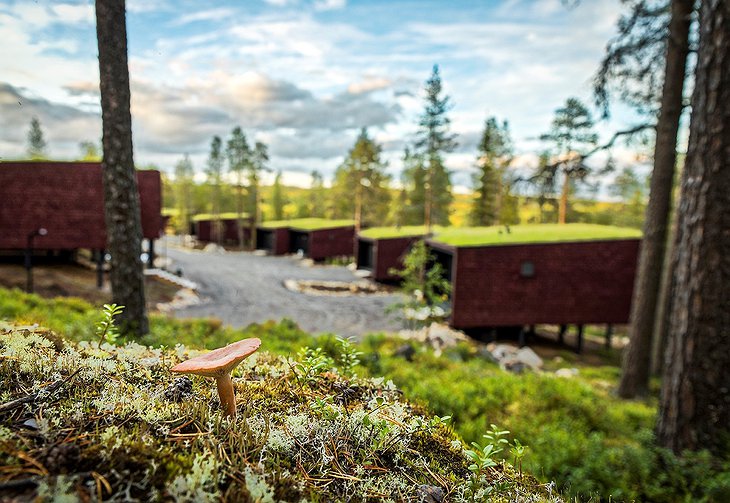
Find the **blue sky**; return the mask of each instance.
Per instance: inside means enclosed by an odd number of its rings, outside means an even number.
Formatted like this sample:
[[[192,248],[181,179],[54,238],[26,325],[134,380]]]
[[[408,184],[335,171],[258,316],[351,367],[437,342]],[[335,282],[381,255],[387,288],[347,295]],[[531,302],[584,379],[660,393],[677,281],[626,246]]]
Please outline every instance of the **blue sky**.
[[[445,90],[454,104],[450,116],[461,147],[446,159],[457,185],[467,186],[476,153],[476,143],[487,115],[509,120],[521,166],[529,166],[541,144],[535,139],[548,129],[553,111],[572,95],[591,103],[590,82],[620,13],[619,0],[589,0],[569,9],[560,0],[388,1],[316,0],[217,1],[127,0],[127,16],[135,153],[137,164],[155,164],[168,171],[187,152],[202,172],[212,135],[226,137],[234,126],[241,125],[249,137],[269,144],[272,168],[285,172],[285,180],[306,186],[310,170],[317,169],[329,177],[353,143],[359,128],[365,125],[382,145],[394,177],[400,173],[402,149],[412,140],[423,102],[422,89],[434,63],[440,64]],[[40,117],[52,157],[69,159],[79,156],[79,142],[101,138],[93,1],[0,1],[0,157],[21,158],[26,148],[25,136],[32,115]],[[612,120],[597,127],[605,139],[615,130],[632,122],[631,114],[619,109]],[[624,148],[617,153],[624,162],[633,162],[636,153]]]

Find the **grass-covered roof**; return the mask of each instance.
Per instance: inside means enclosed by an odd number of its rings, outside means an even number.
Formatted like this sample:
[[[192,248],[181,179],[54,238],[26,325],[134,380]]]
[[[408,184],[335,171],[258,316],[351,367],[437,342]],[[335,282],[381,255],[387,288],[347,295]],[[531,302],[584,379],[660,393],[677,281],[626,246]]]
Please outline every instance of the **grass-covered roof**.
[[[258,227],[270,229],[281,228],[291,228],[297,230],[316,230],[332,228],[354,226],[354,220],[342,219],[308,218],[301,218],[299,219],[278,220],[262,222]]]
[[[635,238],[641,237],[641,232],[635,229],[591,224],[532,224],[526,225],[457,228],[446,228],[434,235],[433,241],[455,246],[478,246],[518,244],[594,241]]]
[[[192,217],[192,221],[216,220],[216,216],[213,214],[209,214],[198,214]],[[235,212],[225,212],[219,214],[218,217],[222,220],[230,220],[239,218],[239,214]],[[244,212],[240,214],[240,218],[245,219],[250,217],[249,213]]]

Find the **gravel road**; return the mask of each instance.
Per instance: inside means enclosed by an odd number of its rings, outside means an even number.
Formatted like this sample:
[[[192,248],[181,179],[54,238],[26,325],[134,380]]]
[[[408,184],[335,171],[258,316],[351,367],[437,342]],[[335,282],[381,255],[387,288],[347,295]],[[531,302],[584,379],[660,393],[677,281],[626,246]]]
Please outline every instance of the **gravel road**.
[[[283,284],[286,279],[303,280],[352,281],[358,278],[344,266],[319,266],[305,267],[294,257],[261,256],[246,252],[211,253],[169,246],[166,253],[173,262],[168,270],[182,269],[184,277],[199,284],[203,303],[172,311],[175,317],[215,317],[234,327],[244,327],[251,323],[290,318],[305,330],[313,333],[332,332],[339,335],[357,337],[369,332],[384,331],[398,331],[403,324],[391,315],[385,315],[385,308],[397,300],[397,295],[312,296],[288,290]]]

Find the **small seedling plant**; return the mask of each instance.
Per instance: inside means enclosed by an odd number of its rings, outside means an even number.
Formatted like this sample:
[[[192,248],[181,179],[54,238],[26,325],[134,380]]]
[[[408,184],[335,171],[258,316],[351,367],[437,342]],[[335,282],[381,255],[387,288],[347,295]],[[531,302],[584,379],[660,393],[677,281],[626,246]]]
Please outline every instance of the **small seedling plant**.
[[[522,472],[521,468],[522,460],[526,452],[527,446],[522,445],[517,438],[511,445],[505,437],[511,433],[507,430],[502,430],[494,424],[490,424],[490,430],[482,437],[487,441],[482,445],[476,442],[471,443],[472,449],[465,450],[465,453],[472,462],[467,468],[472,472],[472,489],[473,491],[482,485],[482,475],[488,474],[489,469],[495,467],[499,464],[499,456],[506,448],[514,456],[514,465],[518,467],[519,472],[521,477]],[[493,487],[499,491],[505,488]]]
[[[104,304],[102,310],[102,320],[96,325],[96,335],[98,339],[98,348],[105,342],[112,344],[116,341],[120,334],[118,329],[114,323],[114,318],[122,313],[125,306],[121,306],[116,304]]]
[[[389,307],[388,311],[400,311],[404,319],[412,326],[429,326],[433,322],[443,321],[449,314],[448,309],[444,307],[448,301],[451,290],[451,283],[446,279],[444,268],[429,251],[424,241],[416,242],[403,260],[403,270],[390,269],[390,273],[402,279],[401,289],[406,295],[406,299]]]

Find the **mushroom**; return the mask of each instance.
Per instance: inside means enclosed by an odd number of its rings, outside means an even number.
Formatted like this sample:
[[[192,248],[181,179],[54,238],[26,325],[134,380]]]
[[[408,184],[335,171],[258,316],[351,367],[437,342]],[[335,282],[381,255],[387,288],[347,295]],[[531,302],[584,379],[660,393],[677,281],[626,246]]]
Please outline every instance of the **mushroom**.
[[[249,338],[228,345],[205,354],[182,362],[170,369],[173,372],[198,375],[215,378],[220,401],[225,415],[235,418],[236,414],[236,409],[234,389],[231,377],[231,372],[240,362],[253,353],[261,346],[261,340],[257,338]]]

